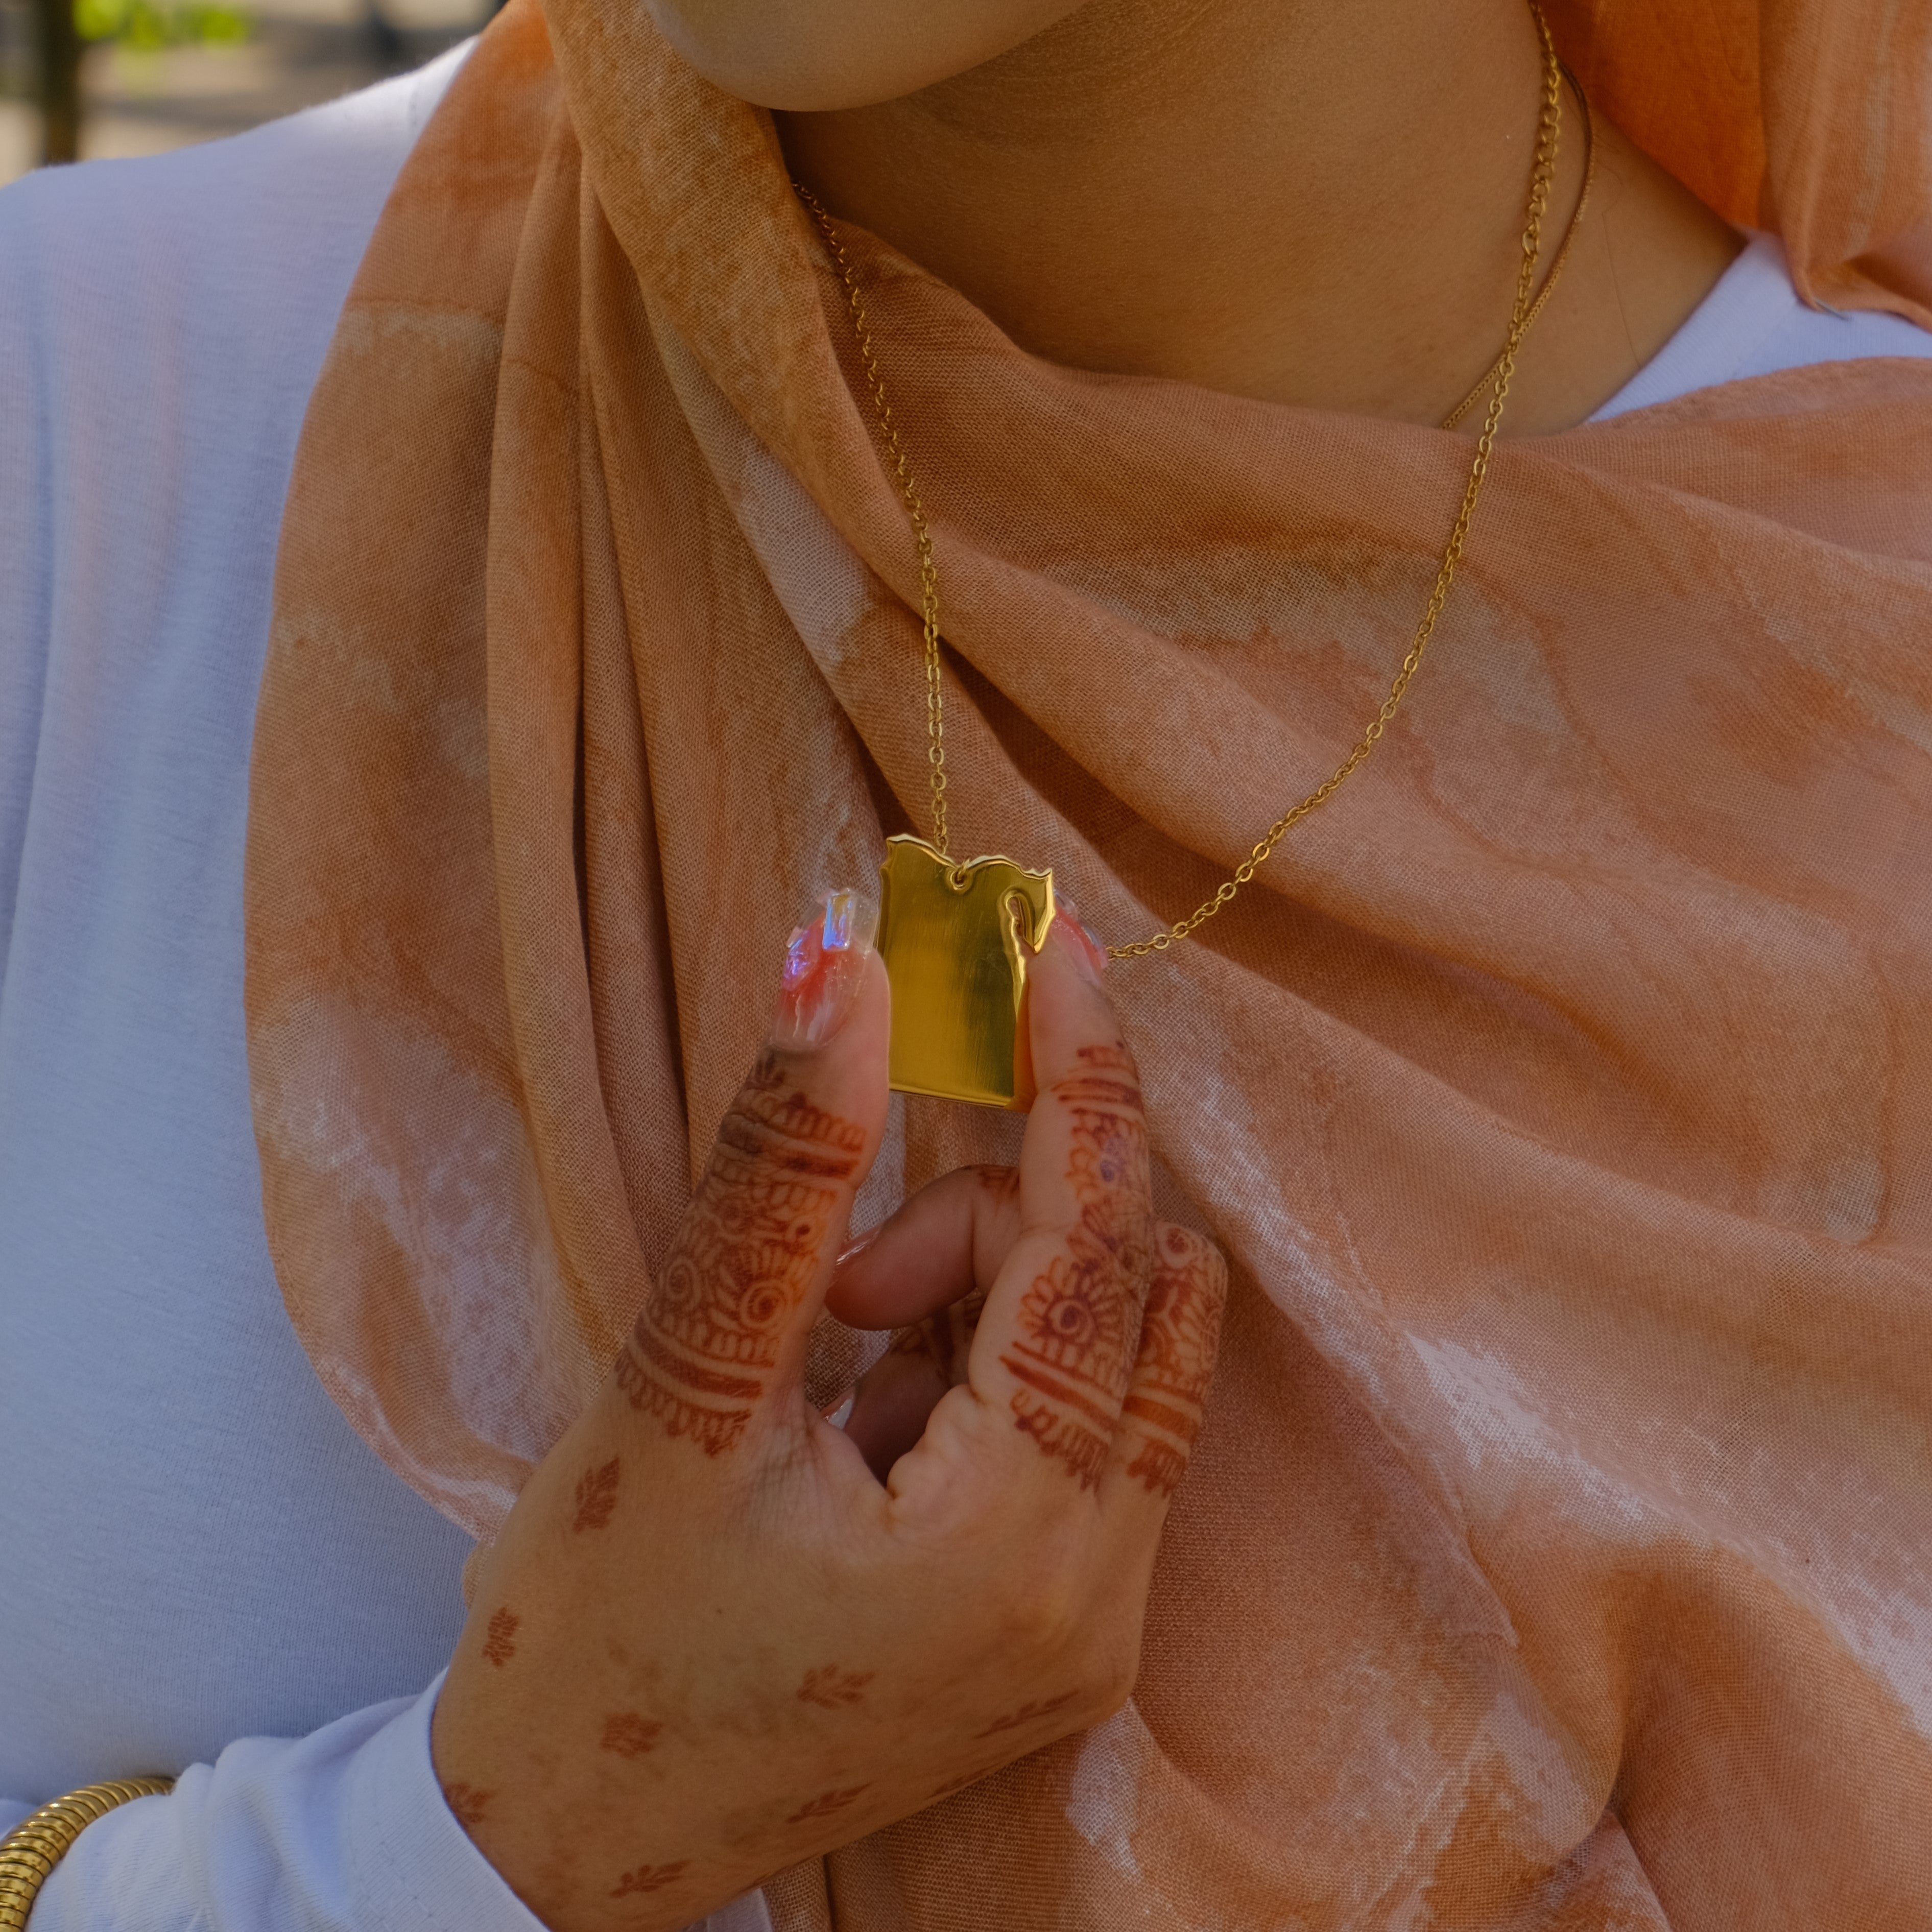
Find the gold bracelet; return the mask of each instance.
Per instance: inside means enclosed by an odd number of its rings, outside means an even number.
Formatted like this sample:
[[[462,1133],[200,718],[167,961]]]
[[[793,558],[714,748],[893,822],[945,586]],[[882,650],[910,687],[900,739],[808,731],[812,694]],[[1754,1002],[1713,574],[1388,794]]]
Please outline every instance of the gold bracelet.
[[[136,1798],[169,1792],[176,1781],[170,1777],[144,1777],[88,1785],[41,1807],[0,1839],[0,1932],[25,1932],[35,1898],[54,1868],[86,1826],[109,1811]]]

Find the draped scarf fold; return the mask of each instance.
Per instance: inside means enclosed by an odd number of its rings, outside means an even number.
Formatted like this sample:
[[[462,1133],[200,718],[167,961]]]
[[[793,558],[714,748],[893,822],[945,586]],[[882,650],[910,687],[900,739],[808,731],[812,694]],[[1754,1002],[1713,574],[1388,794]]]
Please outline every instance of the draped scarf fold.
[[[1383,751],[1196,940],[1114,975],[1150,1099],[1166,1212],[1212,1230],[1236,1285],[1206,1430],[1164,1538],[1136,1697],[1118,1718],[766,1888],[778,1932],[1621,1932],[1924,1928],[1932,1906],[1932,364],[1882,361],[1789,372],[1499,450],[1437,646]],[[454,1521],[483,1537],[608,1369],[759,1033],[784,934],[814,890],[872,876],[886,834],[920,821],[926,780],[915,556],[866,416],[836,279],[790,195],[769,119],[693,75],[631,4],[513,0],[473,52],[396,183],[310,404],[287,505],[254,768],[248,879],[248,1038],[268,1237],[290,1316],[322,1381],[377,1454]],[[1441,433],[1048,366],[906,260],[851,234],[945,572],[952,808],[959,844],[1048,863],[1111,939],[1190,909],[1371,712],[1423,603],[1468,454]],[[1803,293],[1932,321],[1932,12],[1903,0],[1569,0],[1551,18],[1602,109],[1725,215],[1780,232]],[[1010,1154],[1012,1120],[917,1100],[898,1106],[865,1215],[959,1161]],[[826,1324],[813,1372],[836,1388],[866,1344]]]

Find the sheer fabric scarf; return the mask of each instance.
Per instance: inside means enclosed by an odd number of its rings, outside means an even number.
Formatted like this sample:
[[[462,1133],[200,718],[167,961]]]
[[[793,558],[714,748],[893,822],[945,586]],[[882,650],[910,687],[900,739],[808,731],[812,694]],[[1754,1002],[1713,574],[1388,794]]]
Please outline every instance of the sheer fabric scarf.
[[[1233,1259],[1237,1292],[1206,1432],[1164,1540],[1138,1690],[1120,1717],[768,1888],[779,1932],[1115,1932],[1924,1928],[1932,1904],[1932,374],[1882,362],[1794,372],[1500,451],[1437,647],[1383,752],[1196,942],[1114,976],[1150,1088],[1168,1212],[1210,1228]],[[926,772],[913,549],[862,410],[837,285],[788,192],[769,122],[684,69],[631,4],[512,0],[455,81],[381,218],[311,406],[289,500],[255,756],[248,878],[248,1025],[268,1232],[291,1317],[325,1384],[379,1454],[458,1523],[484,1537],[613,1358],[762,1024],[782,938],[813,889],[868,877],[885,834],[920,818]],[[1420,609],[1467,458],[1455,437],[1040,364],[908,261],[853,236],[944,558],[954,818],[963,845],[1050,862],[1103,932],[1126,936],[1191,907],[1370,712]],[[1895,0],[1580,0],[1552,13],[1606,110],[1729,215],[1781,228],[1807,291],[1928,319],[1932,15]],[[867,1211],[956,1162],[1010,1148],[1011,1121],[915,1102],[902,1112]],[[859,1344],[828,1329],[817,1371],[835,1384]]]

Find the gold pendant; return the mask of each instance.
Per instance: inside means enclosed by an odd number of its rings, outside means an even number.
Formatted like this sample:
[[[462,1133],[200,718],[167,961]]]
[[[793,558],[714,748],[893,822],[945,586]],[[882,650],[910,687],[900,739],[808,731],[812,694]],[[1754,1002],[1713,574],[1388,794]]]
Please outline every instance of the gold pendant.
[[[956,866],[926,841],[910,834],[892,836],[882,870],[878,947],[887,969],[892,996],[889,1078],[893,1089],[1025,1112],[1035,1092],[1025,1013],[1028,961],[1043,943],[1055,915],[1052,871],[1030,872],[1004,856],[983,856]]]

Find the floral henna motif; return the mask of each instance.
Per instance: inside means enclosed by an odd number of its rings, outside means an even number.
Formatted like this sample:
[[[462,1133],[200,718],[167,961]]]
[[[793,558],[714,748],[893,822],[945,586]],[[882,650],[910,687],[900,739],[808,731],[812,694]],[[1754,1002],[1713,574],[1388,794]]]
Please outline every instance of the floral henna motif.
[[[486,1661],[500,1668],[506,1664],[515,1653],[514,1636],[521,1619],[506,1607],[500,1607],[492,1614],[486,1629],[486,1636],[482,1653]]]
[[[1226,1268],[1220,1252],[1208,1242],[1178,1227],[1162,1228],[1133,1381],[1123,1408],[1140,1426],[1142,1443],[1126,1472],[1154,1492],[1171,1496],[1185,1472],[1214,1366],[1221,1312],[1226,1292]]]
[[[1130,1054],[1120,1044],[1081,1049],[1077,1068],[1047,1089],[1069,1115],[1070,1148],[1067,1178],[1081,1211],[1063,1255],[1056,1257],[1022,1298],[1016,1337],[1000,1358],[1004,1366],[1025,1385],[1011,1400],[1017,1426],[1088,1487],[1098,1484],[1132,1368],[1141,1306],[1153,1264],[1148,1148],[1142,1098]]]
[[[482,1821],[494,1793],[460,1781],[444,1787],[443,1794],[450,1812],[466,1831],[472,1831]]]
[[[1057,1712],[1073,1701],[1078,1693],[1070,1690],[1050,1699],[1027,1702],[1015,1711],[998,1718],[976,1736],[976,1740],[985,1739],[1035,1721]]]
[[[609,1895],[614,1899],[649,1894],[674,1882],[687,1870],[689,1862],[682,1860],[661,1865],[642,1865],[620,1876],[619,1882]]]
[[[854,1787],[826,1792],[811,1800],[785,1820],[784,1822],[793,1824],[832,1815],[843,1809],[871,1787],[869,1783]]]
[[[604,1528],[610,1522],[616,1502],[620,1467],[619,1459],[616,1458],[587,1471],[580,1478],[575,1490],[575,1512],[572,1526],[578,1532]]]
[[[865,1688],[872,1682],[874,1672],[850,1672],[834,1665],[808,1670],[797,1695],[799,1700],[829,1709],[839,1709],[862,1702]]]
[[[611,1714],[605,1721],[600,1741],[600,1748],[630,1760],[650,1751],[664,1727],[661,1721],[648,1719],[635,1712]]]
[[[856,1125],[820,1108],[788,1084],[782,1061],[769,1051],[761,1058],[722,1125],[707,1172],[681,1227],[671,1255],[617,1364],[616,1380],[634,1409],[655,1416],[670,1436],[689,1437],[713,1456],[735,1447],[776,1364],[786,1323],[808,1291],[824,1244],[862,1152],[863,1132]]]

